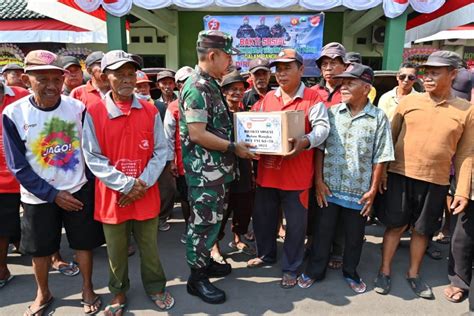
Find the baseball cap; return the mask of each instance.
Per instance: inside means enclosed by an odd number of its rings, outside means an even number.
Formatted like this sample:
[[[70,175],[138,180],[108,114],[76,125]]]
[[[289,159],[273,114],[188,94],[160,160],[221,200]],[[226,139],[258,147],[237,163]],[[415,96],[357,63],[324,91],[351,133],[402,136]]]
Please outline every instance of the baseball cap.
[[[458,97],[466,100],[471,101],[471,91],[473,87],[473,79],[474,79],[472,74],[469,70],[465,69],[459,69],[456,78],[453,80],[452,85],[452,91],[454,95]]]
[[[163,79],[168,78],[173,78],[171,79],[175,80],[175,72],[170,70],[165,70],[161,71],[157,74],[156,81],[157,82]]]
[[[220,85],[222,86],[220,87],[224,87],[233,83],[240,82],[244,83],[244,86],[246,90],[249,86],[249,84],[245,79],[240,73],[239,71],[234,71],[230,73],[229,73],[223,77],[223,78]]]
[[[253,73],[259,70],[263,70],[270,71],[270,64],[268,60],[269,59],[261,58],[255,58],[257,59],[252,59],[249,64],[249,72],[252,73]]]
[[[104,55],[101,61],[101,70],[104,71],[107,69],[112,70],[116,70],[122,66],[127,63],[132,63],[137,69],[141,68],[139,63],[135,59],[132,54],[127,53],[122,50],[113,50],[104,54]]]
[[[74,65],[81,67],[81,65],[79,59],[73,56],[60,56],[59,59],[59,63],[61,64],[62,68],[66,69],[71,66]]]
[[[66,70],[60,66],[57,55],[49,51],[45,50],[33,50],[28,53],[25,58],[24,63],[25,64],[24,71],[26,72],[30,71],[43,70],[60,70],[64,73]]]
[[[105,54],[101,51],[95,51],[90,54],[89,54],[85,60],[86,67],[90,67],[95,63],[100,63],[104,55]]]
[[[137,70],[136,73],[136,80],[137,78],[136,84],[143,83],[150,83],[153,81],[149,80],[149,79],[146,73],[140,70]]]
[[[458,54],[454,52],[441,50],[442,51],[437,51],[430,54],[427,60],[428,61],[420,66],[424,67],[450,67],[457,68],[459,67],[462,60],[462,59]]]
[[[191,75],[194,70],[190,67],[189,66],[185,66],[181,68],[176,72],[175,77],[174,77],[176,82],[183,82]]]
[[[359,79],[370,84],[373,84],[374,74],[374,73],[371,67],[357,63],[352,63],[354,64],[350,64],[342,74],[334,76],[334,78],[348,78]]]
[[[1,70],[2,75],[5,71],[12,70],[18,70],[23,71],[24,69],[23,67],[18,64],[14,63],[10,63],[3,66],[3,68]]]
[[[277,59],[273,60],[269,65],[269,67],[272,67],[281,62],[286,63],[290,62],[297,61],[303,64],[303,58],[297,51],[293,49],[288,48],[286,49],[281,50],[277,57]]]
[[[338,57],[340,57],[345,64],[347,62],[345,57],[346,55],[346,51],[343,45],[337,42],[332,42],[327,44],[323,47],[321,51],[321,55],[316,59],[316,63],[319,68],[323,57],[328,57],[332,59],[334,59]]]
[[[362,58],[360,53],[356,52],[348,52],[345,56],[346,61],[352,63],[362,63]]]
[[[197,48],[217,48],[223,50],[225,53],[233,55],[240,54],[240,51],[232,46],[233,42],[233,37],[229,34],[224,32],[213,30],[206,30],[202,31],[198,34],[197,44],[196,42]]]

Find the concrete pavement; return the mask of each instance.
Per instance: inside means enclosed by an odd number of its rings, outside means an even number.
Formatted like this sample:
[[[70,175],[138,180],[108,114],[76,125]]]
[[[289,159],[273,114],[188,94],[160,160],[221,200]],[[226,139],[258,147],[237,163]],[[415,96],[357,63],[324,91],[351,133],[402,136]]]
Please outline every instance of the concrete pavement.
[[[377,226],[367,227],[367,241],[364,246],[359,273],[369,286],[366,293],[357,295],[347,286],[340,271],[328,270],[327,278],[305,290],[296,287],[289,290],[282,289],[278,286],[281,273],[278,262],[274,267],[254,269],[245,268],[248,256],[240,253],[231,253],[227,245],[231,235],[229,231],[221,245],[223,252],[229,252],[228,260],[233,266],[233,273],[225,278],[214,280],[215,284],[227,292],[228,300],[224,305],[209,305],[186,293],[186,282],[189,272],[186,262],[184,245],[178,242],[185,226],[182,220],[171,220],[172,226],[170,231],[159,234],[159,251],[164,268],[169,280],[168,287],[176,299],[176,305],[168,314],[173,315],[196,314],[227,315],[256,315],[267,314],[324,315],[460,315],[468,310],[467,300],[458,304],[449,303],[443,296],[443,289],[448,284],[446,259],[438,261],[425,257],[422,275],[433,288],[437,299],[430,301],[417,298],[410,289],[404,277],[408,262],[408,243],[404,240],[394,261],[391,293],[385,297],[373,292],[373,283],[380,260],[380,250],[383,227]],[[21,315],[34,297],[35,290],[30,258],[17,255],[9,255],[8,260],[9,268],[16,277],[8,286],[0,290],[0,316]],[[57,315],[83,315],[80,300],[81,276],[67,277],[55,272],[50,272],[50,287],[55,298],[52,311]],[[153,315],[158,312],[151,301],[147,298],[141,285],[139,266],[139,256],[138,252],[129,259],[131,289],[128,294],[128,303],[126,315]],[[97,292],[102,295],[105,304],[112,298],[107,289],[108,276],[106,250],[104,246],[95,252],[94,281]],[[65,236],[63,236],[62,252],[64,259],[72,259],[73,252],[68,248]],[[448,254],[448,246],[440,245],[444,259]],[[175,209],[175,216],[179,216],[180,212]]]

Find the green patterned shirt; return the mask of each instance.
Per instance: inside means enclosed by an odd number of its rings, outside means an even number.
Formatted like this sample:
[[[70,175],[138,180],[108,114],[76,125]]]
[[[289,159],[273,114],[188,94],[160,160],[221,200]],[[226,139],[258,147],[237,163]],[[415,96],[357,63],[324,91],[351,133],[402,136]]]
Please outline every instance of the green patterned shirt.
[[[210,150],[199,145],[191,141],[189,134],[188,124],[193,123],[206,123],[206,130],[218,137],[227,140],[233,140],[233,127],[232,118],[225,100],[218,84],[209,74],[205,73],[196,65],[195,71],[186,81],[181,93],[179,102],[180,118],[180,138],[182,146],[182,154],[187,185],[199,187],[206,186],[213,186],[231,182],[234,178],[234,171],[235,155],[230,152],[225,153],[220,151]]]

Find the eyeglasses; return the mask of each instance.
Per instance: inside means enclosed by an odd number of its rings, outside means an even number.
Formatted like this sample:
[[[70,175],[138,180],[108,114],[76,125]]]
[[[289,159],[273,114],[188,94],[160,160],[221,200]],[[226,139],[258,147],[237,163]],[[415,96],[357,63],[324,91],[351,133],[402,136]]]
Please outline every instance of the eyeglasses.
[[[407,77],[409,81],[413,81],[417,78],[415,77],[417,76],[410,74],[411,75],[401,74],[397,77],[402,81],[404,81]]]

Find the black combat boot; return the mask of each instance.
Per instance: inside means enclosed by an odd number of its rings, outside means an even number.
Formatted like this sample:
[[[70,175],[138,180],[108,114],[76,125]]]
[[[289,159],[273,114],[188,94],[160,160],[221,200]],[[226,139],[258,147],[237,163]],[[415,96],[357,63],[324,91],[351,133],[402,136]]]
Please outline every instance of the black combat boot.
[[[222,264],[215,261],[214,261],[212,257],[211,257],[208,265],[206,268],[206,273],[208,277],[223,277],[230,274],[232,270],[231,265],[227,263]]]
[[[200,297],[204,301],[211,304],[220,304],[225,302],[226,298],[225,292],[219,289],[211,284],[206,273],[207,268],[203,268],[199,269],[191,269],[191,274],[188,280],[187,285],[187,290],[189,294]]]

